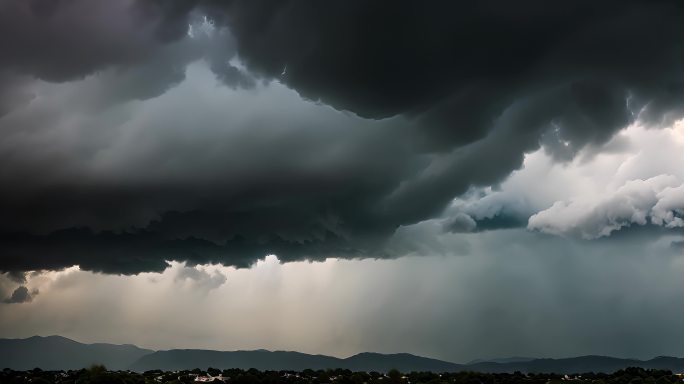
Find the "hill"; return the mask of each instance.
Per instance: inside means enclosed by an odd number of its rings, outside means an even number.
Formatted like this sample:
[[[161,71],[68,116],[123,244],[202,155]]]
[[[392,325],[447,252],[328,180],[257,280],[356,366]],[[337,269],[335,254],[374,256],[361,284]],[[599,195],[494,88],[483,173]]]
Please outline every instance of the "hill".
[[[241,368],[245,369],[254,368],[261,370],[289,370],[320,369],[333,368],[337,366],[338,358],[320,355],[312,355],[296,352],[287,352],[279,351],[273,352],[264,350],[244,351],[223,351],[188,349],[174,349],[176,350],[160,351],[143,356],[129,367],[135,371],[144,371],[154,369],[175,370],[212,367],[221,369],[234,368]]]
[[[468,370],[489,373],[499,373],[519,371],[525,373],[533,372],[536,373],[558,373],[562,374],[592,372],[612,373],[618,370],[630,367],[639,367],[647,369],[661,369],[670,370],[674,372],[684,372],[684,359],[671,357],[660,357],[649,360],[642,360],[618,358],[603,356],[594,356],[590,355],[577,357],[557,359],[546,358],[504,363],[490,362],[484,362],[472,364],[465,366]]]
[[[339,368],[349,369],[353,371],[371,371],[386,372],[392,369],[397,369],[403,372],[418,371],[446,372],[449,371],[459,371],[463,369],[462,365],[435,359],[417,356],[405,353],[393,354],[367,353],[361,353],[345,359],[341,359],[343,365]]]
[[[557,359],[543,358],[539,359],[515,357],[473,361],[467,364],[460,364],[403,353],[396,354],[362,353],[346,358],[307,354],[298,352],[258,350],[250,351],[224,351],[189,349],[176,349],[156,352],[131,345],[97,344],[84,344],[59,336],[40,337],[36,336],[25,339],[0,339],[0,369],[28,370],[38,367],[44,370],[79,369],[97,363],[114,370],[130,369],[137,371],[160,369],[168,371],[212,367],[222,369],[232,368],[268,370],[294,370],[340,368],[355,371],[372,371],[385,372],[394,368],[403,372],[418,371],[446,372],[471,371],[490,373],[532,372],[537,373],[572,373],[599,372],[610,373],[629,367],[670,370],[676,373],[684,373],[684,359],[664,356],[648,360],[627,359],[604,356],[585,356]]]
[[[0,368],[9,368],[17,370],[26,370],[38,367],[45,370],[76,369],[87,367],[93,364],[102,364],[111,369],[125,369],[144,355],[151,353],[151,350],[142,349],[132,345],[118,345],[101,343],[93,344],[84,344],[59,336],[50,336],[46,337],[35,336],[25,339],[0,339]]]
[[[385,372],[393,368],[405,371],[454,371],[459,369],[460,365],[448,362],[406,354],[394,354],[362,353],[343,359],[322,355],[312,355],[296,352],[258,350],[254,351],[229,351],[193,350],[171,350],[156,352],[143,356],[129,368],[136,371],[142,371],[154,369],[170,370],[189,369],[200,367],[213,367],[221,369],[236,368],[248,369],[253,368],[261,370],[292,370],[340,368],[355,371],[376,371]]]

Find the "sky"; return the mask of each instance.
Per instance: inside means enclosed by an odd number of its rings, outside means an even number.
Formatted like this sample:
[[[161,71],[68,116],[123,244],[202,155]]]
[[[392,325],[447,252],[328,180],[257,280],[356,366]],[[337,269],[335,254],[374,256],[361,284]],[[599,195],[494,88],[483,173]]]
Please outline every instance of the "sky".
[[[458,362],[505,356],[564,357],[591,354],[646,358],[662,355],[684,356],[680,320],[684,314],[684,81],[684,5],[675,0],[543,2],[486,0],[472,4],[443,2],[281,1],[5,0],[0,5],[0,338],[58,334],[84,342],[130,343],[153,349],[189,348],[294,350],[345,357],[362,351],[406,352]]]

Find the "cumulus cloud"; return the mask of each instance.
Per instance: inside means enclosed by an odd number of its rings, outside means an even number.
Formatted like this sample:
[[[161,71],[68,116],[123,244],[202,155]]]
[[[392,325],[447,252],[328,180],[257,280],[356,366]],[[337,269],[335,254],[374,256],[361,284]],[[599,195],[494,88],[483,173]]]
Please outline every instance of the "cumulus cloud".
[[[478,230],[490,230],[523,227],[532,209],[525,195],[512,194],[508,191],[496,190],[489,187],[481,189],[476,189],[465,195],[454,200],[446,211],[445,230],[453,232],[470,232]]]
[[[634,224],[643,226],[649,224],[660,225],[672,228],[684,226],[682,222],[681,216],[684,211],[684,184],[672,175],[661,175],[645,180],[633,180],[626,183],[615,191],[597,200],[578,199],[567,202],[556,202],[553,206],[530,217],[528,227],[530,229],[558,235],[573,235],[588,239],[593,239],[608,236],[613,232]]]
[[[197,267],[188,267],[186,266],[178,271],[174,280],[182,282],[188,281],[192,282],[193,289],[198,289],[203,291],[207,291],[218,288],[225,283],[227,279],[225,275],[218,270],[215,270],[211,273],[204,269],[201,269]]]
[[[11,295],[7,298],[2,301],[7,304],[22,303],[28,302],[32,301],[33,297],[39,294],[37,290],[30,292],[26,286],[20,286],[15,289]]]
[[[683,122],[677,122],[673,127],[661,130],[653,130],[637,125],[630,126],[602,146],[587,148],[579,152],[572,161],[558,163],[551,160],[553,155],[543,149],[527,155],[521,169],[515,171],[497,187],[473,188],[463,195],[453,200],[444,214],[443,224],[446,231],[466,232],[517,227],[527,227],[529,218],[540,212],[546,211],[553,205],[567,208],[561,212],[556,210],[540,214],[552,219],[557,214],[583,216],[601,202],[613,195],[615,191],[635,180],[645,180],[658,177],[665,171],[670,175],[668,179],[684,180],[684,173],[678,164],[684,161],[682,134]],[[653,205],[648,219],[648,223],[672,229],[679,226],[678,209],[682,192],[678,187],[666,187],[657,196],[658,202]],[[559,222],[565,219],[556,218]]]
[[[673,228],[684,227],[684,183],[678,187],[669,187],[658,193],[658,201],[651,210],[650,218],[652,223],[656,225],[662,225],[669,228]]]
[[[449,219],[445,224],[445,229],[452,232],[471,232],[477,228],[477,223],[471,216],[467,214],[462,212],[458,212]]]

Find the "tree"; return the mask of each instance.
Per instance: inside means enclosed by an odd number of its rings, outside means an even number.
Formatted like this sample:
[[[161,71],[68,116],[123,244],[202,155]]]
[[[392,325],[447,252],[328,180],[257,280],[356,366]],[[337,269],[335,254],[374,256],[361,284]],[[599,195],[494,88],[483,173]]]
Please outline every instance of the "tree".
[[[388,373],[388,378],[390,379],[390,383],[402,383],[402,381],[403,381],[401,372],[400,372],[396,369],[391,369]]]

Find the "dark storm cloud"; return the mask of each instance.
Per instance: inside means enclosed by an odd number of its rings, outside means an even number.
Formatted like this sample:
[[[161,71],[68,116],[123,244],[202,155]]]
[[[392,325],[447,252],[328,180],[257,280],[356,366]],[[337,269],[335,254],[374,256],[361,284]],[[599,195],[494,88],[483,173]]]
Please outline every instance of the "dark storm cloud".
[[[190,24],[199,22],[198,16],[192,12],[196,1],[82,0],[8,0],[0,3],[0,89],[0,116],[33,96],[28,92],[10,92],[31,77],[51,82],[61,82],[81,79],[89,75],[109,69],[117,70],[117,79],[100,92],[109,96],[109,103],[131,99],[145,99],[157,96],[184,78],[184,70],[188,63],[211,52],[217,72],[223,69],[219,62],[229,60],[234,54],[230,37],[223,30],[216,33],[220,40],[214,41],[206,35],[201,35],[192,42],[185,38]]]
[[[144,132],[155,140],[147,143],[139,136],[130,144],[142,149],[133,156],[128,143],[123,145],[125,157],[114,156],[121,164],[110,171],[87,175],[81,181],[93,181],[86,187],[72,179],[61,185],[35,185],[43,172],[13,188],[0,191],[2,211],[13,220],[2,222],[4,236],[0,258],[5,269],[26,270],[39,265],[52,269],[78,264],[84,269],[115,273],[136,273],[142,271],[157,271],[166,267],[165,260],[182,260],[194,263],[220,262],[229,265],[246,266],[269,253],[277,253],[281,260],[319,259],[332,255],[352,257],[361,254],[364,241],[357,235],[353,244],[347,241],[343,222],[360,229],[360,191],[376,196],[403,172],[404,162],[395,146],[380,149],[377,145],[389,128],[368,127],[359,119],[342,115],[331,110],[275,95],[273,102],[266,100],[266,106],[242,105],[228,112],[205,116],[202,110],[193,109],[192,123],[205,128],[196,130],[192,140],[177,140],[188,127],[175,114],[171,121],[149,121]],[[89,159],[73,163],[35,160],[39,164],[53,170],[53,174],[80,173],[79,168],[93,161]],[[246,108],[259,110],[264,127],[248,125],[241,127],[229,116]],[[115,229],[115,234],[87,230],[52,231],[56,228],[84,225],[98,229]],[[79,139],[84,143],[94,140],[88,133],[97,129],[88,123]],[[18,183],[26,171],[4,178]],[[227,118],[233,122],[230,129],[224,129],[225,122],[215,118]],[[10,155],[5,162],[26,166]],[[40,234],[17,234],[16,230],[34,231]],[[201,98],[196,103],[203,108],[207,101]],[[270,127],[283,116],[275,131]],[[269,110],[271,104],[280,106],[275,112]],[[269,152],[261,152],[262,147],[273,146]],[[172,157],[176,166],[166,168]],[[375,154],[387,161],[374,161]],[[293,93],[282,87],[279,92]],[[377,237],[377,230],[368,235]],[[124,175],[111,176],[120,171]],[[184,97],[178,101],[187,104]]]
[[[32,235],[23,233],[14,235],[0,235],[0,251],[3,255],[0,260],[3,269],[11,271],[24,271],[38,268],[55,270],[77,265],[83,270],[106,273],[128,275],[143,272],[161,272],[169,266],[166,260],[182,261],[191,266],[199,264],[219,263],[240,268],[248,267],[256,261],[268,254],[276,254],[284,262],[305,259],[322,261],[327,256],[334,254],[344,257],[359,257],[358,251],[352,249],[346,250],[347,242],[332,233],[323,234],[321,238],[299,241],[283,238],[276,235],[262,237],[258,239],[238,236],[219,243],[194,237],[170,238],[159,232],[142,231],[117,233],[106,231],[96,233],[88,229],[68,229],[53,232],[47,235]]]
[[[23,303],[32,301],[33,297],[39,293],[36,291],[30,292],[26,286],[20,286],[15,289],[11,295],[3,300],[3,303],[9,304],[18,303]]]
[[[17,271],[11,271],[6,274],[8,278],[12,281],[23,284],[26,283],[26,274],[25,272]]]
[[[319,3],[295,0],[283,2],[251,1],[214,2],[210,10],[233,31],[240,56],[252,71],[283,81],[306,98],[320,101],[371,119],[403,115],[413,120],[415,128],[409,133],[422,151],[450,153],[423,172],[403,182],[383,203],[392,225],[414,222],[436,214],[450,198],[463,192],[472,184],[488,185],[497,182],[521,165],[523,152],[533,150],[541,144],[558,159],[569,159],[584,145],[605,143],[616,131],[639,117],[647,123],[667,123],[680,114],[684,93],[684,53],[680,47],[684,39],[684,29],[679,21],[684,12],[681,3],[670,1],[549,2],[529,1],[512,3],[493,1],[471,3],[398,1],[389,3],[357,1],[346,1]]]
[[[483,137],[495,117],[520,97],[556,85],[568,86],[572,90],[577,114],[560,120],[569,126],[568,139],[587,140],[600,135],[591,124],[578,124],[577,118],[585,118],[584,123],[612,126],[625,123],[625,98],[630,91],[633,103],[651,102],[651,108],[668,103],[666,95],[674,96],[681,81],[681,51],[682,27],[678,21],[683,9],[677,1],[611,1],[601,2],[579,1],[551,4],[541,1],[506,2],[492,1],[469,3],[396,1],[390,2],[343,1],[320,3],[302,0],[282,2],[254,1],[214,2],[237,39],[240,55],[253,70],[284,81],[306,97],[373,118],[409,113],[419,115],[434,123],[424,128],[436,130],[433,139],[463,142]],[[649,99],[656,93],[663,96],[657,103]]]
[[[126,274],[164,269],[168,260],[246,266],[268,253],[277,253],[281,261],[334,256],[384,256],[383,243],[397,228],[439,216],[451,200],[472,187],[496,184],[522,165],[524,154],[543,146],[558,161],[570,159],[584,146],[604,143],[618,130],[637,119],[656,126],[680,117],[684,98],[684,7],[677,1],[525,2],[483,1],[472,3],[437,2],[297,1],[231,1],[165,2],[68,0],[51,2],[15,0],[0,4],[0,67],[14,79],[23,76],[55,82],[68,81],[101,72],[96,84],[104,94],[98,102],[83,100],[90,110],[102,109],[121,100],[157,97],[186,77],[187,64],[203,57],[218,81],[240,90],[276,80],[309,99],[353,114],[311,108],[268,116],[268,112],[289,105],[280,99],[246,117],[223,115],[191,105],[196,93],[184,93],[186,99],[166,111],[166,120],[143,123],[144,131],[122,151],[111,156],[97,177],[76,172],[97,159],[92,153],[127,134],[113,132],[89,143],[86,130],[76,141],[84,145],[45,155],[37,148],[26,153],[7,146],[0,154],[6,165],[0,173],[7,188],[0,192],[0,209],[3,213],[0,270],[58,269],[79,263],[83,269]],[[19,141],[21,130],[59,124],[45,114],[23,118],[18,114],[4,118],[4,132]],[[519,224],[504,216],[454,222],[447,230],[499,229]],[[206,15],[215,32],[188,37],[188,24]],[[26,101],[12,91],[0,99],[9,112]],[[107,116],[86,121],[94,127]],[[241,64],[231,60],[236,49]],[[233,134],[239,124],[246,133]],[[24,83],[13,79],[14,89]]]
[[[139,2],[127,0],[116,1],[60,0],[8,0],[0,3],[0,44],[3,54],[0,60],[0,67],[31,75],[50,81],[61,81],[77,79],[111,65],[133,65],[153,53],[160,43],[160,37],[175,39],[184,34],[188,24],[188,13],[190,2]]]

